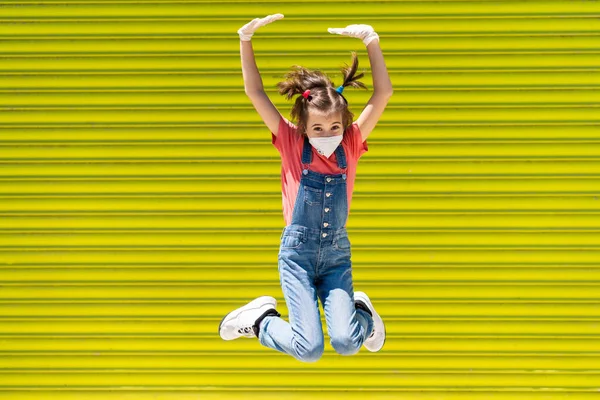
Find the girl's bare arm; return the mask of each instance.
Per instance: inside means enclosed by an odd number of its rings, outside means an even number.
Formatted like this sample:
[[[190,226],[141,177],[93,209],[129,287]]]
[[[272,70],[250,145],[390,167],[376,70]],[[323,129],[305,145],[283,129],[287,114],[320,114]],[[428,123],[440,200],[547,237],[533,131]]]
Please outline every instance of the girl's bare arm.
[[[393,92],[393,87],[386,66],[380,45],[378,40],[372,40],[367,47],[367,50],[371,66],[373,81],[374,92],[378,92],[387,95],[391,96]]]
[[[271,101],[264,90],[262,79],[258,70],[255,60],[252,44],[250,40],[246,41],[240,40],[240,51],[241,55],[242,71],[244,82],[245,92],[251,101],[254,107],[264,122],[272,133],[277,137],[279,124],[281,116],[280,113]]]
[[[245,41],[240,40],[240,49],[242,68],[243,77],[245,89],[245,93],[249,95],[260,91],[264,91],[262,80],[256,64],[254,53],[251,40]]]
[[[269,15],[263,18],[256,18],[246,24],[237,31],[240,37],[240,50],[242,67],[242,71],[246,95],[249,97],[253,105],[269,129],[277,136],[281,115],[265,93],[261,77],[256,64],[251,39],[254,33],[258,28],[278,20],[284,18],[283,14],[278,13]]]
[[[365,141],[377,123],[387,104],[393,93],[393,89],[380,46],[379,41],[379,36],[370,24],[352,24],[342,28],[328,28],[328,31],[333,34],[337,34],[361,39],[366,46],[371,66],[373,78],[374,92],[372,96],[356,122],[362,135],[362,141]]]
[[[356,122],[359,127],[362,137],[363,143],[370,134],[378,122],[390,99],[393,93],[393,87],[385,63],[380,45],[378,40],[373,40],[368,44],[367,49],[370,61],[372,71],[374,91],[371,97]]]

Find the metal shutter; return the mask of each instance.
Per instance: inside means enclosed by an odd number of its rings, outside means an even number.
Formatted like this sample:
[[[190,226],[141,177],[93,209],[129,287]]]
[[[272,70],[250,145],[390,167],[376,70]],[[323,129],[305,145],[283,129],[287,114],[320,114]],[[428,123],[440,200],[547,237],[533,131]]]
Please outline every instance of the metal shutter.
[[[0,399],[265,399],[321,397],[345,399],[592,399],[600,389],[599,189],[600,7],[599,1],[436,1],[320,2],[170,1],[7,1],[1,6],[0,127]],[[369,152],[361,159],[348,226],[353,243],[354,288],[368,293],[387,324],[388,339],[382,352],[343,357],[333,351],[326,336],[326,354],[317,364],[304,364],[252,340],[221,341],[216,332],[223,314],[263,294],[276,296],[284,319],[288,315],[277,275],[278,240],[283,227],[278,154],[270,142],[270,133],[244,94],[237,29],[251,19],[281,12],[286,18],[261,29],[253,39],[257,63],[270,98],[287,118],[291,104],[276,93],[275,85],[293,63],[325,71],[338,83],[352,50],[358,51],[364,83],[373,88],[366,49],[360,40],[329,34],[326,29],[356,23],[371,24],[378,33],[396,94],[369,139]],[[357,118],[372,92],[347,90],[345,94]]]

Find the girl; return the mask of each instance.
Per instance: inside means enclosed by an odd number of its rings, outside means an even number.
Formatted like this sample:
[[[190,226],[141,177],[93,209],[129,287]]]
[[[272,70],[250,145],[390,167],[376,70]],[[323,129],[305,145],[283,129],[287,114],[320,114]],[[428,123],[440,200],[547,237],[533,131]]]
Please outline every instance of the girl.
[[[357,354],[362,344],[371,352],[380,351],[385,341],[385,326],[366,293],[353,291],[350,243],[346,229],[358,159],[368,150],[366,139],[376,124],[392,93],[392,87],[384,62],[377,34],[370,25],[350,25],[345,28],[329,28],[329,32],[362,39],[367,48],[373,71],[374,94],[355,124],[342,90],[347,86],[367,88],[358,79],[365,74],[354,76],[359,61],[353,52],[353,66],[343,69],[344,81],[337,89],[325,74],[300,67],[286,75],[286,81],[278,83],[279,93],[289,98],[299,93],[290,115],[299,122],[296,126],[280,115],[265,93],[255,62],[250,39],[256,29],[281,18],[283,14],[274,14],[261,19],[257,18],[239,29],[243,75],[246,93],[272,133],[272,143],[281,154],[283,209],[286,225],[281,233],[278,266],[281,285],[289,312],[289,323],[282,319],[276,309],[276,299],[270,296],[262,296],[227,314],[220,323],[219,332],[222,339],[231,340],[240,337],[257,337],[261,344],[292,356],[303,362],[316,362],[324,352],[324,341],[317,296],[322,302],[332,347],[341,355]]]

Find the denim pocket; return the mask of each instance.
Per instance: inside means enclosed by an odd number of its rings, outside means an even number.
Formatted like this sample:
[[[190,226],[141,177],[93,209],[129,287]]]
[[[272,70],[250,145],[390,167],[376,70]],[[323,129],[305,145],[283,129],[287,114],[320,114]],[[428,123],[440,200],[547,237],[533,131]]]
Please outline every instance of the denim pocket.
[[[333,244],[334,249],[341,250],[347,250],[351,248],[351,244],[350,242],[347,234],[344,234],[337,237]]]
[[[295,249],[300,247],[302,243],[302,239],[297,236],[293,236],[287,235],[282,238],[281,244],[281,248],[284,249]]]
[[[321,189],[317,189],[309,186],[304,185],[303,187],[304,195],[304,202],[310,205],[321,205],[322,191]]]
[[[284,229],[281,236],[281,240],[280,247],[283,249],[296,249],[300,247],[305,240],[305,235],[303,231],[296,227],[292,227],[288,226],[288,227]]]

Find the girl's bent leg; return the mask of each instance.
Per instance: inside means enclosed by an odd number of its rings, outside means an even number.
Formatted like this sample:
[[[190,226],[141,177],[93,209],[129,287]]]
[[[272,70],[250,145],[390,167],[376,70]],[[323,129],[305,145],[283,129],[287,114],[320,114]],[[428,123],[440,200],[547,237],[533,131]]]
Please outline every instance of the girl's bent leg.
[[[289,323],[278,317],[268,316],[261,322],[259,332],[259,342],[265,346],[290,355],[303,362],[315,362],[321,357],[324,351],[324,338],[321,323],[314,277],[307,269],[302,267],[302,258],[297,254],[292,254],[285,252],[279,255],[279,265],[280,281],[289,313]]]
[[[373,329],[373,319],[365,310],[355,308],[351,263],[349,259],[343,263],[329,268],[317,283],[319,296],[323,305],[331,344],[337,353],[344,355],[352,355],[358,352],[360,348]]]

